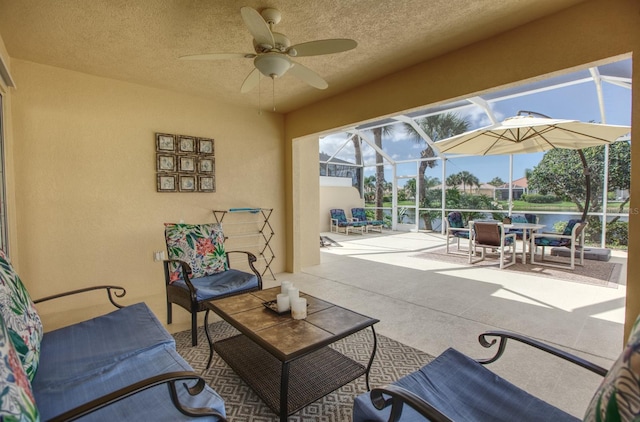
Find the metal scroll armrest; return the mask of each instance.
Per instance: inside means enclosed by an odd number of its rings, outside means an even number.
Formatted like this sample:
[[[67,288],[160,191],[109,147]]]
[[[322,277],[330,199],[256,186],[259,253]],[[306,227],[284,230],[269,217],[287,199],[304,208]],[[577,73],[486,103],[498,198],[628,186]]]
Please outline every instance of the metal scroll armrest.
[[[248,264],[253,273],[255,274],[258,280],[259,289],[262,290],[262,278],[259,272],[254,265],[257,260],[257,258],[253,253],[245,251],[227,251],[227,265],[231,268],[229,257],[230,254],[245,254],[247,257]]]
[[[217,416],[221,422],[226,422],[226,419],[218,412],[210,408],[193,408],[182,405],[179,400],[176,387],[176,383],[183,380],[196,380],[196,384],[189,388],[186,383],[181,383],[191,396],[199,395],[203,390],[206,384],[204,380],[194,372],[183,371],[181,372],[172,372],[159,375],[145,379],[93,400],[50,419],[51,422],[73,421],[126,398],[153,387],[164,384],[168,386],[170,397],[176,409],[186,416],[196,417]]]
[[[371,390],[370,395],[373,406],[380,410],[390,405],[392,406],[390,416],[387,422],[395,422],[399,420],[402,414],[404,404],[408,405],[423,416],[433,422],[451,422],[451,419],[449,418],[422,398],[410,391],[396,385],[388,385],[380,388],[375,388]]]
[[[96,290],[106,289],[109,300],[115,307],[120,308],[124,307],[115,301],[113,296],[120,298],[124,297],[126,293],[125,289],[119,286],[109,285],[99,285],[65,292],[57,294],[34,300],[35,305],[36,304],[54,299],[86,292]]]
[[[505,350],[508,339],[523,343],[568,361],[604,377],[607,374],[608,370],[584,359],[567,352],[554,347],[531,338],[510,332],[500,331],[489,331],[480,335],[478,339],[481,345],[486,348],[490,348],[499,341],[496,353],[493,357],[486,359],[477,359],[476,361],[482,364],[488,364],[496,361],[501,357]],[[486,337],[498,337],[489,341]]]
[[[197,289],[193,285],[191,281],[190,276],[192,274],[192,270],[188,263],[184,261],[176,259],[168,259],[163,261],[164,268],[165,274],[165,281],[168,286],[171,282],[170,276],[171,272],[169,266],[172,262],[178,265],[182,273],[182,277],[189,291],[190,297],[192,301],[196,302]]]

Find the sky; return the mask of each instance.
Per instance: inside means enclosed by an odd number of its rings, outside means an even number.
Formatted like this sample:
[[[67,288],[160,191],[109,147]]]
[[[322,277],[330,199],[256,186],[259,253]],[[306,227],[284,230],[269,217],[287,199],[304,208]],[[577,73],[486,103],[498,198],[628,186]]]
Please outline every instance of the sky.
[[[573,119],[582,121],[618,125],[631,125],[631,89],[602,81],[602,92],[604,100],[605,119],[604,123],[599,108],[596,86],[591,80],[580,83],[566,86],[556,89],[490,102],[491,108],[498,121],[514,116],[521,110],[534,111],[557,119]],[[485,184],[497,176],[506,182],[509,178],[509,156],[487,156],[449,159],[446,165],[447,175],[467,170]],[[383,148],[395,161],[400,161],[418,158],[421,150],[425,148],[425,144],[416,142],[408,138],[401,125],[395,125],[392,133],[383,137]],[[351,141],[345,145],[346,134],[338,133],[320,139],[319,150],[333,156],[337,152],[336,157],[354,163],[354,150]],[[481,108],[473,105],[455,111],[458,115],[468,121],[470,130],[490,125],[490,119]],[[540,161],[545,153],[513,155],[513,180],[523,177],[526,169],[533,169]],[[416,163],[398,165],[396,174],[413,178],[417,172]],[[364,143],[362,151],[365,164],[375,164],[375,150]],[[441,178],[442,173],[441,166],[428,170],[427,175]],[[390,165],[385,168],[385,179],[390,182],[393,176]],[[618,63],[622,69],[631,68],[631,59]],[[374,167],[365,168],[365,177],[375,173]],[[405,178],[397,183],[402,186]],[[495,92],[500,96],[500,91]]]

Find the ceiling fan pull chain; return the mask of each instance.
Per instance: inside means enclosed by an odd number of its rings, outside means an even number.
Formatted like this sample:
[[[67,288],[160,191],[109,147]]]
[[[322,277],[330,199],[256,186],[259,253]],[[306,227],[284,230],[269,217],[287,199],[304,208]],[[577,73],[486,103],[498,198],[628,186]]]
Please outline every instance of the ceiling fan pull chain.
[[[272,78],[272,91],[273,105],[273,109],[274,113],[276,111],[275,92],[275,78]]]
[[[261,103],[261,76],[259,76],[258,79],[258,109],[259,113],[257,114],[261,115],[262,114]]]

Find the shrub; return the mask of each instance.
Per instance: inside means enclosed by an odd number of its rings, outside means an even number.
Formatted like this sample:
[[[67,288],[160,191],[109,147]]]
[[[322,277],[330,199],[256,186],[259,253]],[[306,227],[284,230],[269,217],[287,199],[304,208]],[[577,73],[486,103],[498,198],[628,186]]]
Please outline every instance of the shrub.
[[[556,196],[552,195],[530,194],[522,194],[521,200],[531,203],[543,203],[545,204],[557,202],[560,200]]]
[[[628,222],[619,221],[608,222],[606,227],[607,229],[605,240],[606,247],[628,247]],[[588,242],[590,243],[599,244],[601,240],[601,220],[597,218],[591,218],[587,227],[586,236]]]

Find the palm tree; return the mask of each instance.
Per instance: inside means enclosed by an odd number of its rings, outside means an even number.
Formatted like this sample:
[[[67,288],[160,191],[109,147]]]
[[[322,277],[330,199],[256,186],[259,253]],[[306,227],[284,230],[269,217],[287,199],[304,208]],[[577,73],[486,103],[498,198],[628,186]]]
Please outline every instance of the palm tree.
[[[480,186],[480,183],[478,178],[469,172],[467,171],[463,171],[459,173],[458,172],[459,179],[463,186],[463,192],[466,192],[466,186],[469,185],[470,187],[470,194],[473,187],[474,186]]]
[[[506,183],[498,176],[497,176],[492,179],[492,180],[488,182],[488,184],[496,187],[504,185]]]
[[[357,135],[352,136],[352,140],[354,147],[355,164],[360,167],[356,167],[356,178],[357,188],[362,198],[364,196],[364,192],[361,191],[361,184],[360,182],[363,175],[362,159],[361,142],[361,138]]]
[[[376,176],[371,175],[373,176],[369,176],[364,179],[364,189],[366,196],[365,195],[365,199],[368,203],[369,202],[371,201],[367,198],[371,198],[374,197],[376,188]]]
[[[384,161],[383,156],[376,152],[376,220],[383,220],[383,210],[382,210],[384,194]],[[372,129],[375,145],[382,150],[382,141],[383,135],[390,135],[393,131],[393,126],[384,126]]]
[[[435,142],[455,135],[463,133],[468,130],[469,124],[466,120],[455,113],[444,113],[425,117],[416,120],[417,125]],[[427,168],[432,168],[436,166],[437,162],[433,160],[431,161],[421,161],[420,163],[417,180],[420,182],[418,187],[419,203],[423,202],[426,195],[425,174]],[[417,142],[426,144],[426,148],[420,154],[421,158],[433,158],[435,154],[433,150],[411,125],[405,123],[404,128],[409,137]]]
[[[446,180],[446,184],[447,186],[457,188],[461,183],[462,185],[462,180],[460,175],[461,174],[457,173],[456,174],[452,174],[448,176]]]
[[[415,198],[416,190],[416,179],[412,178],[412,179],[407,180],[404,186],[404,189],[408,198]]]

